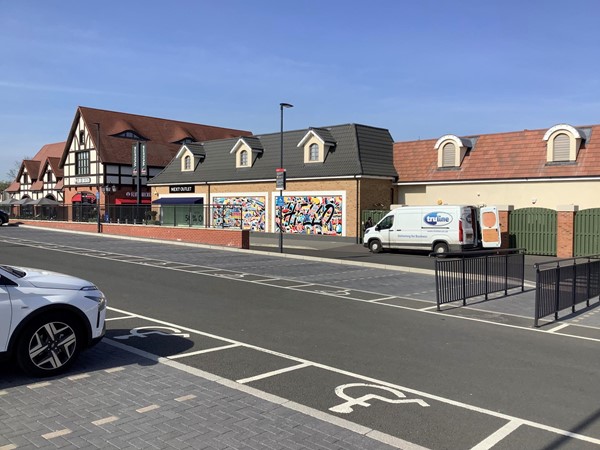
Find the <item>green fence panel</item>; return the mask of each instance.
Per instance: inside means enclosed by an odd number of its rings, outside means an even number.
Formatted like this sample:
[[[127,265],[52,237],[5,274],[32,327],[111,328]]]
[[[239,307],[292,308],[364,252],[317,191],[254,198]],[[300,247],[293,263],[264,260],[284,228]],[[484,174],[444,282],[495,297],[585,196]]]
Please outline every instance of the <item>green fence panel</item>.
[[[574,232],[575,238],[574,255],[578,256],[595,255],[600,254],[600,208],[596,208],[578,211],[575,216],[575,228]]]
[[[387,214],[390,212],[390,208],[386,210],[363,210],[361,213],[361,226],[365,227],[364,226],[364,225],[367,221],[369,217],[372,219],[372,223],[375,224],[380,220]]]
[[[509,228],[510,246],[513,248],[525,248],[527,254],[534,255],[539,255],[556,256],[557,250],[557,211],[544,208],[522,208],[511,212],[509,218]]]

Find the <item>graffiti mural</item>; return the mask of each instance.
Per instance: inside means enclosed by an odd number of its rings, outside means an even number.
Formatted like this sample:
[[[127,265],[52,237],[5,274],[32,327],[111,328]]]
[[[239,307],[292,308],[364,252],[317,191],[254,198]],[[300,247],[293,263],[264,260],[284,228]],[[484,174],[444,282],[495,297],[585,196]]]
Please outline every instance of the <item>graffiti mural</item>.
[[[276,208],[275,232],[279,232],[279,227],[281,212],[283,212],[283,233],[306,234],[336,235],[341,236],[343,232],[343,196],[284,196],[284,204],[283,208]]]
[[[212,222],[214,227],[230,227],[241,228],[245,230],[258,231],[265,231],[265,196],[260,196],[256,197],[244,196],[242,197],[213,197],[213,203]]]

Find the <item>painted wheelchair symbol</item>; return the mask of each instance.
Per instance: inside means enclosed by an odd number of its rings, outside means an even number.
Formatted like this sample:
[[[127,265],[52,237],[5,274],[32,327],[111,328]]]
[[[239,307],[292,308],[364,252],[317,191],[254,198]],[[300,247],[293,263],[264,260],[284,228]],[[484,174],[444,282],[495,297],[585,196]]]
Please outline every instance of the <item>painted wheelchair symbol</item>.
[[[120,340],[125,340],[134,337],[145,338],[150,335],[169,336],[176,336],[185,338],[189,338],[191,336],[187,333],[183,333],[178,329],[169,327],[151,326],[144,327],[138,327],[131,329],[130,334],[128,335],[115,336],[112,338]],[[166,332],[160,330],[166,330]]]
[[[338,386],[335,390],[335,394],[346,401],[339,405],[329,408],[330,411],[345,414],[353,412],[353,407],[358,406],[368,407],[372,405],[367,401],[374,400],[379,400],[387,403],[398,404],[415,403],[423,407],[429,407],[428,403],[421,399],[407,399],[404,393],[396,389],[380,385],[357,383],[352,383]],[[364,387],[384,391],[393,395],[395,398],[373,394],[367,394],[357,398],[352,397],[346,394],[345,390],[354,387]]]

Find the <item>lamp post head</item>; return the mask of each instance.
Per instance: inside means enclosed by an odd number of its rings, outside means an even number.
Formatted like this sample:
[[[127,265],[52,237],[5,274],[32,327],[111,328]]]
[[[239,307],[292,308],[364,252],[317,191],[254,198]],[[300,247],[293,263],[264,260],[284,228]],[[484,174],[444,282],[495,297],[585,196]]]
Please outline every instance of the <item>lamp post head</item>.
[[[280,107],[281,109],[286,108],[292,108],[293,106],[292,104],[286,103],[280,103]]]

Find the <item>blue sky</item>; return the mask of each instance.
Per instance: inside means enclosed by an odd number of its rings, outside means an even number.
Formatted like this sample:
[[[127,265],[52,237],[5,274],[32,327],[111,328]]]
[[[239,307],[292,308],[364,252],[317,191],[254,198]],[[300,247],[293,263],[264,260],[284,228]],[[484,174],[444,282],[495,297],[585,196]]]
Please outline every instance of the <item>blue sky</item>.
[[[64,1],[0,0],[0,180],[22,158],[34,155],[44,144],[65,141],[78,105],[247,130],[258,134],[279,131],[279,102],[294,103],[294,108],[285,111],[286,130],[355,122],[389,129],[395,141],[437,138],[445,134],[468,135],[550,127],[558,123],[582,125],[600,123],[600,61],[597,56],[600,42],[600,1],[433,1],[273,0],[169,1]]]

